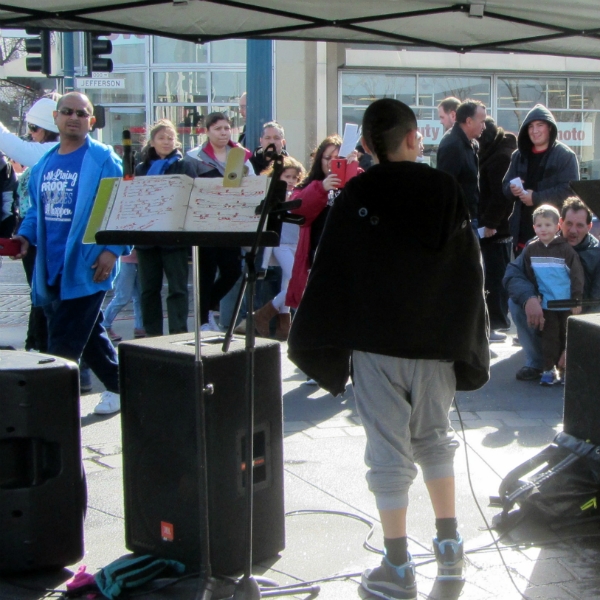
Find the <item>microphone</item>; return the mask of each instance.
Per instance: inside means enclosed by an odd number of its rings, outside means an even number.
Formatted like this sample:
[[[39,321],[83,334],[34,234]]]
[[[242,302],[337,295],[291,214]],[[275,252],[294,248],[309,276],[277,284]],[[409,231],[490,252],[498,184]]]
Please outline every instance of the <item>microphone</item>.
[[[133,168],[134,154],[132,150],[132,146],[131,133],[129,129],[124,129],[122,134],[123,154],[122,160],[123,164],[123,171],[124,179],[133,179]]]

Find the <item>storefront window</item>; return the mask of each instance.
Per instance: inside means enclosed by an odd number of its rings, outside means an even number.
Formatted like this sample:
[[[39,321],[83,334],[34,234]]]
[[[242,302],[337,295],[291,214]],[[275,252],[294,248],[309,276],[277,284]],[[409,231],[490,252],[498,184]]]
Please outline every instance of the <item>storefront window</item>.
[[[246,72],[212,71],[212,96],[211,100],[214,102],[226,103],[233,102],[237,103],[246,86]]]
[[[106,37],[112,42],[113,47],[111,58],[115,65],[142,65],[146,64],[146,36],[129,34],[112,34]]]
[[[146,112],[144,107],[123,107],[113,106],[105,108],[106,121],[106,125],[101,131],[102,142],[111,145],[121,157],[123,152],[122,139],[122,134],[124,129],[128,129],[131,133],[132,139],[132,147],[135,152],[140,152],[145,142],[146,126]]]
[[[210,49],[211,63],[237,63],[246,64],[246,40],[223,40],[225,41],[211,42],[210,45]]]
[[[129,72],[127,73],[112,73],[108,74],[108,80],[120,80],[124,81],[124,87],[120,88],[113,87],[81,89],[89,97],[93,104],[104,104],[144,103],[146,100],[146,94],[145,73],[141,72]]]
[[[389,74],[367,73],[362,74],[344,73],[342,77],[342,104],[353,106],[367,106],[377,99],[387,97],[395,98],[409,105],[414,105],[416,100],[416,76],[402,76]]]
[[[567,108],[567,79],[555,79],[551,80],[545,79],[505,78],[500,77],[498,81],[498,108],[511,108],[520,109],[528,106],[532,107],[539,103],[551,109]]]
[[[437,107],[442,100],[447,97],[452,96],[456,97],[461,100],[469,99],[479,100],[489,107],[491,100],[491,81],[489,77],[439,76],[419,76],[418,83],[419,105]]]
[[[155,64],[195,63],[208,63],[208,46],[195,43],[154,36],[153,39],[153,60]]]
[[[581,80],[571,79],[569,83],[569,108],[574,109],[600,109],[600,82],[592,80]]]
[[[154,101],[169,103],[173,102],[184,103],[207,103],[209,100],[209,83],[208,85],[209,75],[207,72],[199,71],[179,71],[175,72],[162,72],[154,73]]]
[[[425,152],[426,156],[432,156],[435,165],[435,151],[444,132],[438,118],[437,107],[441,100],[449,96],[455,96],[461,99],[471,98],[482,101],[488,107],[491,103],[491,77],[416,75],[397,75],[378,73],[342,73],[342,131],[346,123],[361,123],[364,111],[371,102],[381,97],[393,97],[412,107],[417,117],[419,129],[424,136]]]

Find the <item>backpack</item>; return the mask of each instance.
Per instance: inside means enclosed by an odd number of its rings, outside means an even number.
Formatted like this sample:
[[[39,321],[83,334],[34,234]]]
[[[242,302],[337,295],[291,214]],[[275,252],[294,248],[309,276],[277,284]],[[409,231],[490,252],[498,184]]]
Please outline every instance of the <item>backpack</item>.
[[[600,487],[600,447],[578,439],[562,431],[555,438],[553,443],[532,458],[510,472],[501,482],[499,490],[499,498],[493,498],[492,503],[503,507],[502,513],[495,518],[495,526],[501,529],[509,523],[528,517],[547,522],[554,522],[559,519],[577,523],[600,515],[599,505]]]

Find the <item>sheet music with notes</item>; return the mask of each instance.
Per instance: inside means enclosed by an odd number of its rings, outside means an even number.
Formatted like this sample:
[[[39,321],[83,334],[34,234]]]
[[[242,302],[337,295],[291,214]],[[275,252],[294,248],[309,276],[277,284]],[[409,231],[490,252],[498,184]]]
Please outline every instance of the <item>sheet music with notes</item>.
[[[260,218],[254,210],[265,197],[269,180],[266,176],[244,177],[241,187],[223,187],[223,178],[199,178],[193,179],[186,175],[135,176],[131,181],[119,178],[102,179],[84,238],[84,243],[95,243],[95,234],[98,230],[119,231],[157,231],[232,232],[255,232]]]

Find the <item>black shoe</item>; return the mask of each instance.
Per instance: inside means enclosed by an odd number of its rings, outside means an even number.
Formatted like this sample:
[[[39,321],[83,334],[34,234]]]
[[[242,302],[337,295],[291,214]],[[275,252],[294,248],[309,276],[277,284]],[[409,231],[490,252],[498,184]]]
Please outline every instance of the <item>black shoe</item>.
[[[394,566],[384,557],[380,566],[373,569],[367,569],[363,574],[361,580],[361,586],[373,595],[390,600],[415,600],[417,597],[417,589],[415,581],[415,565],[409,553],[408,562],[398,567]]]
[[[438,572],[437,579],[442,581],[447,580],[456,580],[460,581],[464,580],[463,576],[464,560],[464,554],[463,541],[459,534],[459,540],[449,539],[440,541],[436,538],[433,539],[434,550],[438,568]]]
[[[492,343],[504,342],[507,338],[507,334],[501,333],[497,331],[491,330],[489,336],[489,342]]]
[[[522,381],[532,381],[539,380],[542,375],[542,370],[536,369],[532,367],[523,366],[516,374],[516,379]]]

